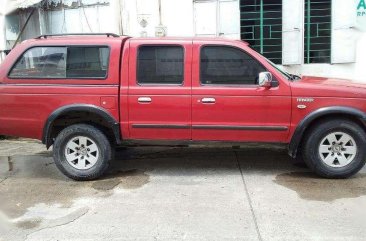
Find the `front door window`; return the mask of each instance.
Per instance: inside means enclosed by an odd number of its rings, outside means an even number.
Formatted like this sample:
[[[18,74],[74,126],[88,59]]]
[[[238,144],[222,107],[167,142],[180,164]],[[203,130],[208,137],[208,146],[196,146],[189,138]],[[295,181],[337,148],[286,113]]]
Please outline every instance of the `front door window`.
[[[201,49],[200,66],[200,80],[203,85],[211,84],[234,85],[257,85],[257,79],[260,72],[264,72],[266,71],[263,66],[258,63],[258,61],[238,48],[222,46],[206,46]]]

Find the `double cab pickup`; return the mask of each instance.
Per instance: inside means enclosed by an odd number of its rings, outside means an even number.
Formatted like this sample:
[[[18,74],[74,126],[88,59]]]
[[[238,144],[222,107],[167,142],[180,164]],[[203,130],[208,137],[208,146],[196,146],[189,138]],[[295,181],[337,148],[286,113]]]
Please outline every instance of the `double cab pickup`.
[[[91,180],[103,175],[113,157],[114,147],[128,143],[183,143],[188,144],[218,142],[242,143],[247,142],[288,144],[289,156],[305,162],[315,173],[328,178],[345,178],[354,175],[366,164],[366,85],[346,80],[293,75],[286,72],[252,49],[246,42],[219,38],[134,38],[109,34],[77,35],[45,35],[21,43],[11,51],[0,67],[0,134],[5,135],[39,139],[48,147],[53,146],[54,159],[57,166],[65,175],[76,180]]]

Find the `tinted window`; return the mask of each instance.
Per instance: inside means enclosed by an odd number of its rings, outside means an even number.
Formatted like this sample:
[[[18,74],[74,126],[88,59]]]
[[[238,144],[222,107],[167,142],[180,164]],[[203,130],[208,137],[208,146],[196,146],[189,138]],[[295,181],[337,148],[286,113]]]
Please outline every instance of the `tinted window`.
[[[25,78],[66,78],[66,47],[37,47],[26,51],[17,63],[10,73],[10,77]]]
[[[23,55],[13,68],[9,76],[15,78],[104,78],[107,74],[109,54],[109,49],[106,47],[35,47],[25,52]]]
[[[258,73],[266,71],[259,62],[241,50],[236,48],[223,46],[206,46],[201,49],[200,70],[201,84],[214,84],[237,85],[253,85],[257,84]]]
[[[143,84],[182,84],[183,82],[184,56],[182,47],[174,46],[141,46],[138,51],[137,68],[137,75],[138,83]]]
[[[67,54],[67,78],[102,78],[106,77],[107,73],[108,64],[109,50],[107,47],[68,47]]]

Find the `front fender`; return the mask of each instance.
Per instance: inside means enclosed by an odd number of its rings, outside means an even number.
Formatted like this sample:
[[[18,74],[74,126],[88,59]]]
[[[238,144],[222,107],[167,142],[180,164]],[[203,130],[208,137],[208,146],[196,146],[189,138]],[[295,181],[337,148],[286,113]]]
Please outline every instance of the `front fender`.
[[[339,106],[335,106],[331,107],[324,107],[316,110],[307,115],[298,125],[291,139],[289,146],[289,155],[294,158],[296,157],[298,148],[300,144],[304,134],[307,129],[314,121],[327,116],[335,114],[345,115],[354,117],[358,119],[365,125],[366,121],[366,113],[360,110],[351,107]]]

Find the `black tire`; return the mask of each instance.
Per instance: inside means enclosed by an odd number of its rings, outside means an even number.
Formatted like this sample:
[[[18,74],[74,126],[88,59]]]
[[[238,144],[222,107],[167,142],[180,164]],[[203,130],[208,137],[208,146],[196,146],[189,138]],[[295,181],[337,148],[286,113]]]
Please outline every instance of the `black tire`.
[[[92,180],[96,179],[105,173],[108,168],[110,160],[112,159],[112,150],[111,145],[109,141],[106,137],[100,130],[93,126],[85,124],[76,124],[66,128],[60,132],[56,139],[54,143],[53,150],[53,155],[55,163],[58,168],[63,174],[72,179],[79,181]],[[67,160],[65,152],[67,144],[72,140],[79,136],[88,138],[94,142],[98,149],[98,158],[95,158],[96,161],[94,165],[87,169],[78,169],[70,164]]]
[[[336,119],[332,120],[324,121],[318,124],[310,130],[305,137],[304,143],[304,147],[302,152],[303,158],[308,167],[320,176],[327,178],[336,178],[334,179],[347,178],[352,176],[362,169],[366,162],[366,152],[364,147],[366,146],[366,134],[363,128],[354,122],[344,119]],[[334,167],[325,163],[320,156],[319,151],[320,146],[323,139],[330,134],[336,132],[341,132],[347,134],[353,138],[357,147],[357,151],[352,161],[347,165],[338,167]]]

